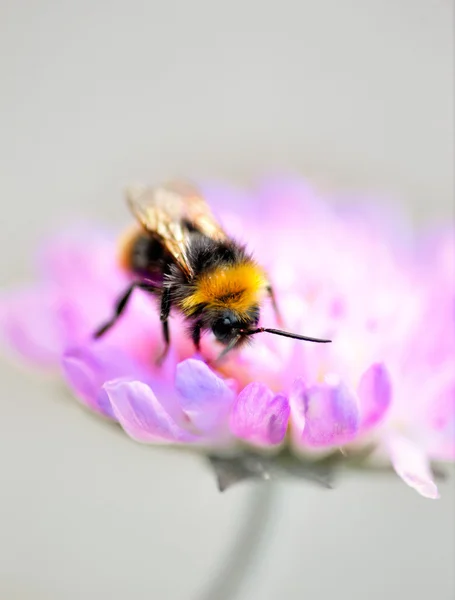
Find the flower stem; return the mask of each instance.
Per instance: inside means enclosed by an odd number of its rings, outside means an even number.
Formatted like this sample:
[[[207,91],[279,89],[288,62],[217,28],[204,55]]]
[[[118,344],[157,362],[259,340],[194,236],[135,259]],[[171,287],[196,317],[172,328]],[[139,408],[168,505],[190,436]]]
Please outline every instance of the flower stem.
[[[197,600],[231,600],[235,598],[243,585],[250,569],[261,548],[261,544],[267,529],[267,523],[275,500],[275,486],[269,482],[254,485],[248,505],[237,536],[225,557],[221,560],[219,571],[214,574],[201,594],[197,596]]]

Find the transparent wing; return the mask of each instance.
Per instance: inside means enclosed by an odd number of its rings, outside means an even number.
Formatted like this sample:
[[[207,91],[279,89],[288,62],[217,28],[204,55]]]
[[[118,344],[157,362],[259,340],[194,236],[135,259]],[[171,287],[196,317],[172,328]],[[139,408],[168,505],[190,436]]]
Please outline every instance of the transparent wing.
[[[215,239],[225,239],[226,235],[213,216],[207,204],[193,185],[181,182],[172,182],[156,188],[150,188],[143,186],[130,187],[127,191],[127,200],[132,212],[146,230],[159,238],[173,257],[180,268],[188,275],[193,275],[192,269],[188,261],[187,252],[188,235],[191,229],[195,229],[208,237]]]
[[[182,199],[184,206],[184,210],[185,220],[189,222],[197,230],[208,237],[222,240],[228,237],[212,213],[209,206],[196,187],[189,183],[185,182],[171,184],[172,188]]]
[[[147,231],[159,238],[181,269],[188,275],[193,275],[192,270],[188,262],[186,249],[188,232],[184,225],[183,216],[183,203],[181,198],[164,187],[154,188],[135,186],[127,190],[127,201],[133,214]]]

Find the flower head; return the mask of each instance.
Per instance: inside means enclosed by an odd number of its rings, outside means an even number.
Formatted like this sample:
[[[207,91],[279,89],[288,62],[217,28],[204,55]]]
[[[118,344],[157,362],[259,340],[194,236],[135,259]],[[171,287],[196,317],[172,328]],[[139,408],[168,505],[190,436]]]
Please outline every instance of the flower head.
[[[171,322],[172,349],[161,368],[153,361],[162,348],[161,328],[154,300],[137,290],[125,314],[103,339],[93,340],[93,331],[111,315],[116,299],[127,286],[129,279],[116,263],[115,236],[92,227],[72,230],[51,238],[38,255],[38,282],[20,289],[5,292],[0,301],[0,324],[3,341],[37,366],[58,368],[79,400],[104,417],[118,421],[127,434],[139,442],[184,445],[221,454],[243,447],[271,455],[290,450],[297,457],[317,461],[334,453],[361,454],[367,448],[374,448],[368,460],[390,463],[405,482],[426,497],[435,498],[439,495],[430,470],[431,461],[455,459],[455,382],[454,363],[455,239],[453,231],[442,231],[414,246],[404,244],[404,236],[392,233],[383,220],[352,206],[336,212],[302,181],[269,181],[251,193],[208,185],[204,193],[225,228],[250,249],[271,276],[288,331],[332,339],[332,345],[317,345],[266,334],[255,335],[254,343],[228,355],[217,370],[196,355],[178,314]],[[274,327],[273,309],[267,303],[261,311],[261,324]],[[209,335],[203,343],[203,356],[210,356],[215,345]]]

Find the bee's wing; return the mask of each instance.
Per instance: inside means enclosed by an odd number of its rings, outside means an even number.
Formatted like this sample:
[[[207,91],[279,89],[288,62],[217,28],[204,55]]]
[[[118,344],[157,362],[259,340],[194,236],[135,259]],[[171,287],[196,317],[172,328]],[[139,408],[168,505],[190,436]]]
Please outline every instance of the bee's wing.
[[[175,191],[183,199],[185,218],[196,230],[212,239],[224,240],[228,237],[212,213],[209,206],[196,187],[189,183],[176,183],[171,185]]]
[[[148,232],[159,238],[184,273],[191,276],[193,272],[187,257],[187,248],[188,230],[184,222],[185,215],[183,198],[167,186],[155,188],[150,188],[138,186],[127,189],[127,201],[133,214]]]
[[[178,265],[187,275],[193,275],[192,269],[188,262],[186,249],[189,231],[189,225],[201,233],[213,239],[226,239],[226,235],[212,214],[208,205],[194,186],[185,182],[172,182],[156,188],[137,187],[131,188],[127,191],[127,199],[132,212],[144,227],[151,233],[159,237]]]

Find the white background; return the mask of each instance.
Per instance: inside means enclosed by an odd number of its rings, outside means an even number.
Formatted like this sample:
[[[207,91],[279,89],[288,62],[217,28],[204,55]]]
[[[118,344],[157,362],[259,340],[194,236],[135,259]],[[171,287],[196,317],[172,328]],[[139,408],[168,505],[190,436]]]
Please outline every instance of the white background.
[[[419,222],[453,217],[453,4],[448,0],[270,0],[158,2],[90,0],[2,0],[0,4],[0,188],[2,227],[0,260],[1,286],[30,275],[33,245],[55,225],[77,214],[119,224],[126,220],[121,188],[132,180],[156,181],[177,174],[244,181],[271,170],[293,170],[344,189],[351,188],[386,192]],[[235,554],[248,572],[242,587],[229,577],[241,600],[310,599],[374,600],[453,599],[455,592],[454,482],[443,485],[440,502],[425,501],[395,479],[349,479],[337,492],[325,493],[298,483],[282,484],[270,491],[247,485],[219,496],[209,473],[196,458],[151,450],[134,444],[119,431],[84,412],[55,385],[0,362],[0,600],[144,599],[171,600],[228,598],[220,584],[203,597],[202,592],[233,545],[263,521],[258,559],[246,564],[248,546]]]

